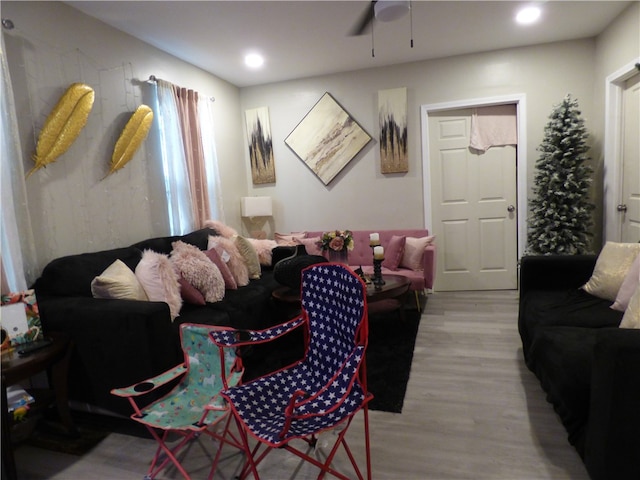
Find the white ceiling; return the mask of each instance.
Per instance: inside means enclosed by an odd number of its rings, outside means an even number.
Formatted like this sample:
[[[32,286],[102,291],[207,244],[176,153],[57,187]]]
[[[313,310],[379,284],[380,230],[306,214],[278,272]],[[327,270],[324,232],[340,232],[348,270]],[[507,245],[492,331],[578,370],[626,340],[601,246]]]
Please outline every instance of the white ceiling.
[[[513,20],[518,7],[532,2],[504,1],[412,1],[412,14],[393,22],[375,23],[373,39],[376,57],[372,57],[372,33],[359,36],[348,36],[351,30],[370,3],[366,1],[238,1],[70,1],[66,3],[121,30],[203,69],[239,87],[244,87],[294,79],[470,53],[596,36],[632,2],[617,1],[537,1],[543,7],[542,22],[527,27],[517,26]],[[258,71],[249,70],[243,63],[243,56],[250,51],[260,52],[267,58],[264,67]],[[410,46],[412,30],[414,47]]]

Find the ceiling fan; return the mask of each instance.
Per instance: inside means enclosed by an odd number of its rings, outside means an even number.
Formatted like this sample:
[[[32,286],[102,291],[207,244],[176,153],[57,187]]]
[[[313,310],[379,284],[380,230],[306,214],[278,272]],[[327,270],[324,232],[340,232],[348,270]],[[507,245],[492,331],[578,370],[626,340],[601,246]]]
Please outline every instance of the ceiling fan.
[[[392,21],[400,18],[410,11],[411,7],[411,2],[407,0],[402,1],[398,0],[373,0],[355,24],[350,32],[350,36],[356,36],[364,34],[368,31],[374,20],[385,22]]]

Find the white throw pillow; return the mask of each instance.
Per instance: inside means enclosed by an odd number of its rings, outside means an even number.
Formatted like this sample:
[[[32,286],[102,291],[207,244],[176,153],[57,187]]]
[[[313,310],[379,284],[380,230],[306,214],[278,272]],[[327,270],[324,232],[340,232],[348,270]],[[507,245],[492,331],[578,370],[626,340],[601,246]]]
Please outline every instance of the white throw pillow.
[[[640,283],[640,255],[638,255],[629,270],[617,294],[615,302],[611,307],[612,309],[624,312],[627,308],[630,300]]]
[[[123,299],[143,301],[149,300],[144,290],[133,271],[121,260],[117,259],[106,269],[98,276],[94,278],[91,284],[91,290],[94,298],[111,299]]]
[[[248,273],[250,279],[259,279],[261,275],[261,267],[258,255],[252,244],[245,237],[238,235],[232,238],[235,244],[247,267]]]
[[[607,242],[598,256],[592,276],[586,284],[582,286],[582,289],[594,296],[614,302],[622,284],[633,262],[640,252],[640,243],[625,243]]]
[[[620,325],[620,328],[640,328],[640,285],[636,290],[634,294],[631,298]]]

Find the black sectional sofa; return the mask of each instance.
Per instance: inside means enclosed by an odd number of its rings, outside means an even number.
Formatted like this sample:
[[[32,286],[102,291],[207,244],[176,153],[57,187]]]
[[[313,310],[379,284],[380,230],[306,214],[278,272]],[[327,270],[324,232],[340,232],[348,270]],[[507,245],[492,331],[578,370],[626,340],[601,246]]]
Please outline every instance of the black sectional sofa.
[[[226,291],[222,301],[201,306],[185,303],[176,319],[172,323],[168,305],[163,302],[153,302],[92,298],[91,281],[118,258],[134,271],[145,249],[167,254],[172,251],[172,241],[181,240],[206,251],[209,235],[218,235],[214,229],[202,229],[183,236],[165,237],[145,240],[124,248],[67,256],[53,260],[46,266],[34,285],[44,332],[64,332],[70,336],[74,345],[69,374],[69,399],[117,413],[129,415],[132,411],[127,401],[109,394],[111,389],[132,384],[167,370],[183,360],[179,342],[179,324],[187,322],[227,326],[242,329],[262,329],[282,321],[278,305],[274,304],[271,292],[280,285],[274,280],[271,267],[263,267],[260,279],[250,280],[249,285]],[[255,351],[247,352],[245,363],[261,366],[264,362]]]
[[[591,295],[579,288],[590,279],[597,257],[592,255],[523,256],[521,263],[520,280],[519,326],[526,366],[535,374],[568,433],[568,440],[576,448],[593,480],[640,480],[640,330],[619,328],[623,314],[610,308],[611,302]]]

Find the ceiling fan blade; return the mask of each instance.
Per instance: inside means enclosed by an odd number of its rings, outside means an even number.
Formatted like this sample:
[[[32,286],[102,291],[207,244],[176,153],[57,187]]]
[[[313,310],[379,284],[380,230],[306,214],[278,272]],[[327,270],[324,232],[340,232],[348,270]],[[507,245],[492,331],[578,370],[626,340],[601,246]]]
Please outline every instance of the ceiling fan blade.
[[[361,16],[361,17],[354,25],[352,29],[349,34],[351,36],[356,36],[361,35],[367,32],[370,26],[373,21],[375,16],[374,11],[374,7],[376,0],[370,2],[370,4]]]

